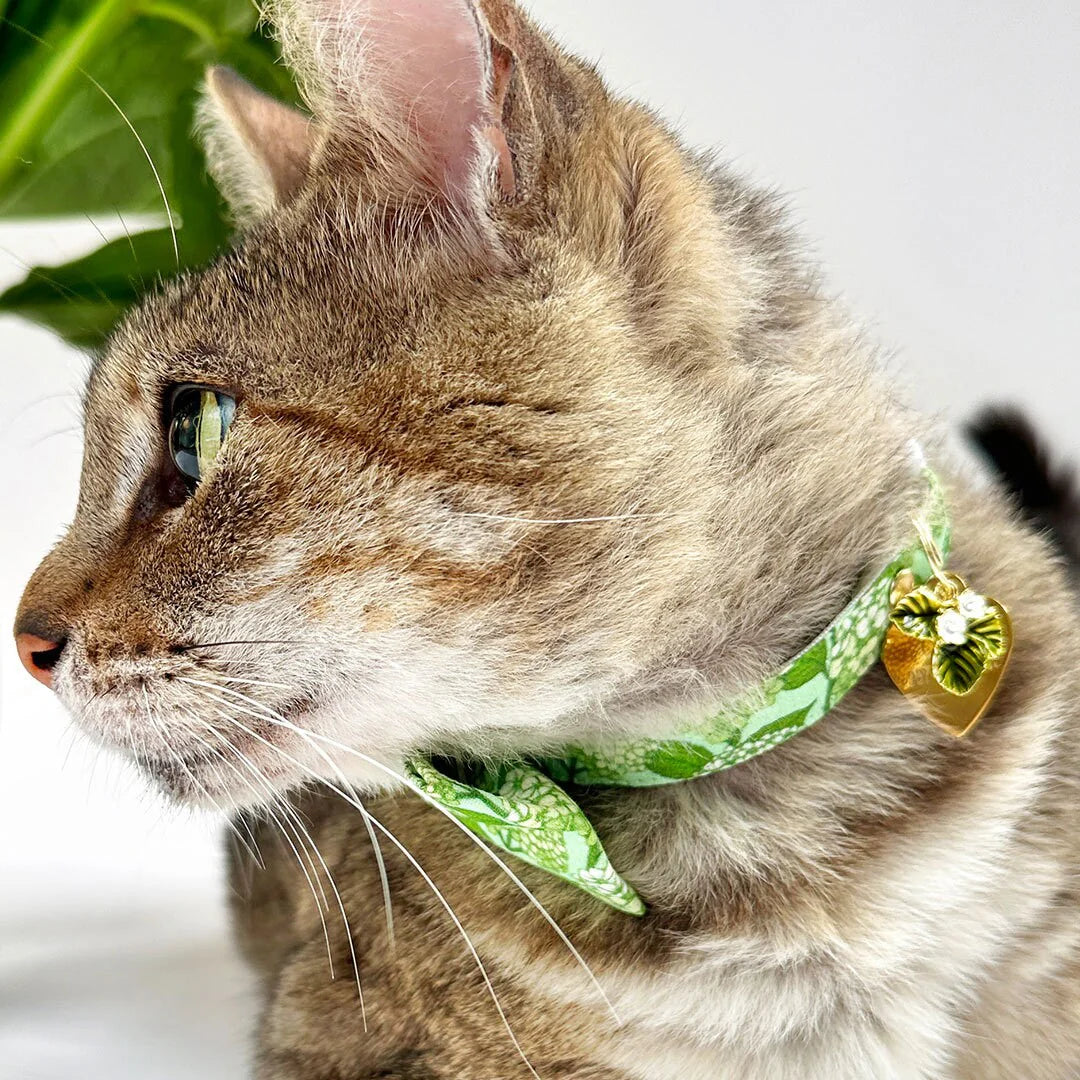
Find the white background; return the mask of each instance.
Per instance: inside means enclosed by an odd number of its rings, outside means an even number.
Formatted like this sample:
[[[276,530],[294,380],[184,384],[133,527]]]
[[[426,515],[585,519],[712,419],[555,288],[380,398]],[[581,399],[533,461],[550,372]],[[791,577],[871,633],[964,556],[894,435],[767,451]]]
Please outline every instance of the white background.
[[[750,4],[537,0],[533,8],[566,42],[600,62],[611,83],[656,106],[698,146],[715,146],[760,180],[789,192],[794,213],[842,293],[893,353],[892,367],[917,401],[956,420],[984,401],[1023,402],[1065,454],[1080,452],[1075,413],[1080,381],[1080,220],[1075,205],[1080,166],[1080,9],[1070,0],[967,2],[864,0],[812,4],[763,0]],[[138,780],[73,737],[55,701],[19,670],[13,648],[3,648],[0,722],[0,1079],[241,1077],[253,1005],[250,987],[227,942],[215,823],[172,812],[147,795]],[[22,584],[71,514],[78,469],[77,396],[86,365],[43,332],[8,319],[0,323],[0,623],[9,626]],[[24,265],[60,261],[99,241],[93,227],[85,223],[0,227],[0,286],[18,279]]]

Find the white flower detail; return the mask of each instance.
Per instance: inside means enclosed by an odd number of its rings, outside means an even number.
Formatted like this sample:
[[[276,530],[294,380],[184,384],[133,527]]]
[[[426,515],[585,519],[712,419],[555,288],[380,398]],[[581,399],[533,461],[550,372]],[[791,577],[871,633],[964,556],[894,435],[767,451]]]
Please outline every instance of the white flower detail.
[[[962,645],[967,641],[968,618],[957,609],[948,609],[938,616],[935,624],[938,635],[945,643],[953,645]]]
[[[979,619],[986,615],[989,610],[989,605],[987,599],[973,590],[967,589],[958,597],[957,606],[959,613],[969,620]]]

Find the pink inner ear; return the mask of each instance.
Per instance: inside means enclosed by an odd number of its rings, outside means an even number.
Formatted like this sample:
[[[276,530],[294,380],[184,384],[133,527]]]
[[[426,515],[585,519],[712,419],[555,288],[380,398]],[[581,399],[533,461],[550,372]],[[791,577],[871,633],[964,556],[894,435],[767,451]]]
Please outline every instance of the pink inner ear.
[[[337,41],[323,39],[322,47],[338,53],[338,77],[357,80],[349,91],[362,101],[372,92],[383,108],[398,112],[435,182],[449,194],[463,193],[468,187],[477,159],[476,135],[492,122],[487,85],[488,62],[481,44],[480,27],[468,0],[317,0],[326,20],[318,19]],[[359,57],[359,63],[351,62],[348,57]]]

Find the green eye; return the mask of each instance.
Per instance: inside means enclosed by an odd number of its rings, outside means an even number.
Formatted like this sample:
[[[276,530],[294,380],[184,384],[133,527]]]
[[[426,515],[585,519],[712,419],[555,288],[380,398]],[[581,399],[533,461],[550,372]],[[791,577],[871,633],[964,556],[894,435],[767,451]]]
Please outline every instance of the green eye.
[[[169,430],[170,451],[174,462],[181,474],[193,484],[201,480],[216,459],[232,422],[237,403],[232,397],[207,387],[185,386],[177,389],[172,396]]]

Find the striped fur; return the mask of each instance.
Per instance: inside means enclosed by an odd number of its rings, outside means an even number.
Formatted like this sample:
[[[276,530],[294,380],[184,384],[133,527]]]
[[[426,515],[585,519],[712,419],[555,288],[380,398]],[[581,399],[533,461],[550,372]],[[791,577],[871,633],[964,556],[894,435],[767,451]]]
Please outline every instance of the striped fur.
[[[371,119],[395,88],[349,30],[364,27],[364,4],[294,0],[279,9],[283,36],[310,92],[310,146],[247,146],[265,161],[302,161],[302,186],[238,199],[263,210],[216,265],[152,297],[118,333],[90,379],[84,482],[76,522],[27,587],[19,624],[68,643],[54,676],[57,690],[89,732],[132,755],[176,799],[235,807],[267,859],[263,870],[238,845],[232,866],[239,940],[265,979],[255,1074],[262,1080],[508,1080],[529,1075],[454,923],[416,867],[383,835],[397,944],[387,938],[378,863],[362,814],[330,790],[351,782],[439,888],[474,943],[522,1050],[543,1080],[910,1080],[1065,1080],[1080,1071],[1080,940],[1076,620],[1059,562],[999,494],[979,492],[949,464],[935,434],[878,376],[876,351],[844,311],[820,292],[774,201],[686,149],[649,111],[609,94],[592,68],[565,53],[506,0],[452,7],[475,20],[484,102],[467,86],[468,117],[490,110],[483,139],[424,144],[425,127]],[[955,566],[1012,609],[1018,645],[1002,698],[971,740],[953,743],[915,713],[876,671],[812,732],[731,772],[660,790],[580,793],[610,856],[651,906],[644,921],[624,917],[527,868],[514,868],[585,956],[623,1021],[619,1028],[559,937],[492,860],[390,778],[408,752],[514,755],[622,733],[661,733],[775,670],[835,616],[865,571],[898,550],[921,487],[904,448],[916,434],[944,473],[955,517]],[[241,403],[219,464],[188,502],[171,499],[160,417],[164,388],[188,380],[233,389]],[[317,892],[260,806],[285,813],[282,794],[319,847],[352,925],[347,935],[332,896],[324,913],[338,980],[330,981]],[[351,973],[353,948],[365,994],[366,1031]]]

